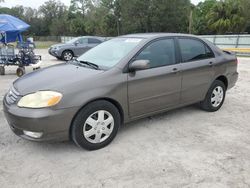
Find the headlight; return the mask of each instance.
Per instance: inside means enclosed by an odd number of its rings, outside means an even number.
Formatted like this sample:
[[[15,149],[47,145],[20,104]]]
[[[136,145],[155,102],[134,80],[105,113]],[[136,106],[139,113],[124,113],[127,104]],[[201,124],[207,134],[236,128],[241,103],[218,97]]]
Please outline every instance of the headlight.
[[[59,50],[61,48],[58,46],[52,48],[55,50]]]
[[[51,91],[38,91],[38,92],[30,94],[27,95],[23,97],[19,100],[18,105],[19,107],[34,108],[41,108],[53,106],[59,103],[62,97],[62,94],[57,92]]]

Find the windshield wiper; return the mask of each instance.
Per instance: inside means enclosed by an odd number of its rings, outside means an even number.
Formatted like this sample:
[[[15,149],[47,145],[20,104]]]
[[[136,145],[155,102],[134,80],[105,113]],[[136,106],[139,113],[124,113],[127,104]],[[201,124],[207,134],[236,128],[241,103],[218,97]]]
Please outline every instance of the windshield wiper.
[[[77,60],[79,62],[83,64],[85,64],[94,69],[99,70],[100,69],[98,65],[87,61],[83,61]]]

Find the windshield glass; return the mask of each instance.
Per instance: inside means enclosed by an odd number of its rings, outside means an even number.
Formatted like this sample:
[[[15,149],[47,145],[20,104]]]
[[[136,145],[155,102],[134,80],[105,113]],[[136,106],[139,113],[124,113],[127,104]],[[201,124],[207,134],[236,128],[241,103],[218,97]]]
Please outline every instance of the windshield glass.
[[[71,44],[75,42],[79,39],[79,37],[75,37],[77,38],[74,38],[66,42],[66,43]]]
[[[109,68],[114,66],[115,65],[130,52],[143,40],[139,38],[115,38],[103,43],[88,51],[79,57],[77,60],[81,61],[85,61],[93,63],[99,66],[100,67],[105,67]]]

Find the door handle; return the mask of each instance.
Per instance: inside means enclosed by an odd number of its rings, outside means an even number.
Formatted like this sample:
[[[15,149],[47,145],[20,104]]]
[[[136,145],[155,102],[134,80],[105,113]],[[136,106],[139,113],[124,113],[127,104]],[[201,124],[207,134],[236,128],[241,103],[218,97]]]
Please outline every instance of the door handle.
[[[209,62],[209,66],[212,67],[214,63],[213,62]]]
[[[174,73],[178,73],[179,72],[178,68],[173,68],[172,71]]]

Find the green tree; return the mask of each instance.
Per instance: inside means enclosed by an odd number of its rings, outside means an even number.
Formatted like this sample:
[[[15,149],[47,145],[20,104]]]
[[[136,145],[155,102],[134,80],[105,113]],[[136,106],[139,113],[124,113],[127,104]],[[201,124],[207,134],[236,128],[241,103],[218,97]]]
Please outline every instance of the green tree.
[[[250,33],[250,16],[249,12],[250,8],[250,1],[248,0],[240,0],[240,4],[241,4],[243,9],[244,15],[246,22],[246,30],[244,30],[248,33]]]
[[[31,25],[30,29],[24,34],[29,35],[69,35],[73,36],[86,35],[92,35],[115,36],[121,34],[144,32],[186,32],[191,31],[196,34],[220,34],[229,33],[250,32],[250,15],[248,11],[250,8],[250,0],[206,0],[196,6],[192,5],[189,0],[135,0],[131,1],[125,0],[72,0],[69,8],[59,1],[53,0],[47,0],[38,10],[21,6],[11,7],[13,8],[0,7],[0,12],[12,15],[24,20]]]
[[[101,0],[100,5],[103,10],[106,10],[102,12],[104,13],[103,26],[104,28],[106,33],[112,36],[115,36],[120,34],[121,32],[121,11],[122,1],[120,0]]]
[[[121,19],[122,29],[123,33],[140,32],[188,32],[188,23],[190,11],[190,5],[191,5],[189,0],[135,0],[128,3],[126,0],[121,0]]]
[[[246,20],[244,16],[243,6],[242,5],[239,0],[224,0],[226,1],[221,1],[219,2],[208,12],[207,17],[209,28],[209,29],[217,34],[234,33],[239,33],[244,31],[246,26]]]
[[[69,33],[72,33],[70,34],[75,36],[79,35],[83,35],[86,34],[85,27],[85,15],[87,11],[87,7],[90,5],[91,1],[87,0],[71,0],[71,1],[68,14],[68,21]]]
[[[192,28],[194,33],[197,34],[212,34],[212,33],[209,28],[207,16],[208,14],[211,10],[217,3],[217,1],[215,0],[207,0],[203,2],[201,2],[196,6],[195,7],[193,13],[193,28]]]
[[[53,22],[54,21],[55,21],[62,18],[67,14],[67,10],[65,5],[59,1],[51,0],[50,0],[46,2],[39,8],[39,13],[41,14],[42,18],[41,23],[44,27],[43,28],[43,32],[45,35],[49,35],[50,33],[50,28]]]
[[[74,14],[77,13],[78,13],[84,16],[86,12],[87,11],[94,6],[94,1],[88,0],[71,0],[69,11]]]

